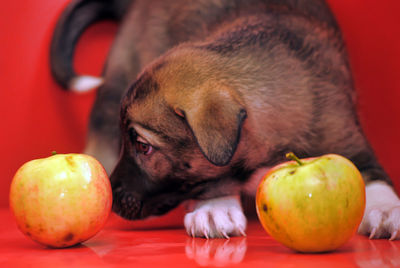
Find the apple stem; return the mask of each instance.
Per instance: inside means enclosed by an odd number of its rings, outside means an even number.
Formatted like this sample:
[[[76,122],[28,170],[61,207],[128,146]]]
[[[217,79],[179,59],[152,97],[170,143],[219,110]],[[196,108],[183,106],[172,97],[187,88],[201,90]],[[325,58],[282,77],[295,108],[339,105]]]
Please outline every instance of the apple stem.
[[[57,152],[56,151],[52,151],[51,154],[53,156],[57,154]]]
[[[293,152],[288,153],[286,154],[286,158],[296,161],[300,166],[304,164],[303,163]]]

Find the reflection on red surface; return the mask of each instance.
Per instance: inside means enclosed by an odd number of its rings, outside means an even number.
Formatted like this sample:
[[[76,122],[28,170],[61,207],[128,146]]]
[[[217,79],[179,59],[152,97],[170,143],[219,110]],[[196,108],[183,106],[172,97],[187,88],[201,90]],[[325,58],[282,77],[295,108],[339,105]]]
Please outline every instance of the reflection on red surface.
[[[355,255],[355,260],[358,266],[363,268],[384,267],[400,267],[400,241],[395,242],[383,240],[366,240],[362,241],[357,239],[354,243],[358,250]],[[368,251],[368,254],[364,253]]]
[[[163,227],[160,223],[145,228],[143,221],[141,226],[134,227],[133,225],[122,227],[120,220],[116,217],[112,217],[106,227],[97,235],[80,246],[63,249],[50,249],[36,243],[27,238],[18,230],[10,212],[4,208],[0,212],[0,227],[0,267],[149,267],[276,267],[341,267],[360,267],[364,268],[381,267],[400,267],[400,241],[373,240],[357,235],[341,248],[334,252],[321,254],[302,254],[291,250],[279,244],[268,236],[257,221],[250,221],[246,237],[236,237],[229,240],[221,239],[208,240],[188,237],[181,225],[175,225],[171,219],[167,227]]]
[[[193,259],[195,262],[201,266],[216,266],[221,267],[241,263],[245,256],[247,249],[247,243],[245,237],[235,237],[237,238],[225,239],[208,239],[210,240],[199,238],[188,238],[185,249],[186,255],[189,259]]]

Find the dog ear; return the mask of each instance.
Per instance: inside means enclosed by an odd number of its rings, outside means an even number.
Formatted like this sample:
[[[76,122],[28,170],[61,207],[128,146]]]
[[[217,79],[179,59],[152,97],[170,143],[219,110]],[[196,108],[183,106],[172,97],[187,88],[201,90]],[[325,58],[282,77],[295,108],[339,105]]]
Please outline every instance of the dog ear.
[[[205,157],[212,163],[218,166],[223,166],[228,164],[233,156],[239,142],[242,124],[247,115],[244,107],[240,102],[239,98],[233,94],[229,89],[224,88],[217,90],[207,90],[193,96],[186,98],[185,104],[181,106],[184,109],[180,109],[175,108],[175,112],[179,115],[184,116],[193,133],[200,148]]]

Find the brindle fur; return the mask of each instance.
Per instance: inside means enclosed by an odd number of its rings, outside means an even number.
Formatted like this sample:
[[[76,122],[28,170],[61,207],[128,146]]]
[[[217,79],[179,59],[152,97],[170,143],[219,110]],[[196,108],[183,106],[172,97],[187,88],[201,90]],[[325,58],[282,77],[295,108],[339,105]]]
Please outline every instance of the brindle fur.
[[[124,17],[104,70],[105,83],[100,89],[91,115],[88,146],[86,152],[93,154],[103,162],[109,172],[114,168],[121,145],[120,158],[111,177],[114,195],[113,210],[127,219],[136,219],[165,213],[186,199],[205,199],[241,193],[253,173],[259,168],[272,166],[282,161],[286,152],[293,151],[301,158],[331,153],[341,154],[352,160],[362,172],[366,182],[377,179],[391,181],[378,163],[359,125],[355,108],[355,95],[346,51],[337,24],[324,1],[308,0],[266,1],[258,0],[198,0],[194,1],[136,0]],[[154,150],[151,155],[140,154],[134,147],[139,130],[145,133]]]

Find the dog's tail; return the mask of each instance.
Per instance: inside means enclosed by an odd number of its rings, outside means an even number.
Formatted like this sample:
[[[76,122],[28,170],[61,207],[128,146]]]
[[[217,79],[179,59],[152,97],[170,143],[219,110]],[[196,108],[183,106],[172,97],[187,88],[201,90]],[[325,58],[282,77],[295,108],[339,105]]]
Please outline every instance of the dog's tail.
[[[80,92],[84,92],[103,84],[103,78],[85,75],[77,75],[73,68],[73,56],[76,44],[79,38],[86,28],[98,21],[108,19],[120,21],[128,7],[134,0],[73,0],[66,8],[61,15],[56,26],[51,43],[50,52],[50,65],[53,77],[64,89]]]

